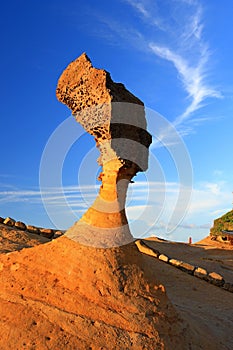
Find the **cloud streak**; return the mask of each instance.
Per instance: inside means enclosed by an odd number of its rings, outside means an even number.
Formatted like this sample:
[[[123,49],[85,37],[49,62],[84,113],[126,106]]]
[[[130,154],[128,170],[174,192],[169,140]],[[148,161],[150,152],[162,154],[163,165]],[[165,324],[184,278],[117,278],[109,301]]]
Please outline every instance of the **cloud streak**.
[[[150,12],[147,10],[146,10],[145,6],[142,1],[126,0],[124,1],[127,2],[129,4],[140,13],[143,17],[148,18],[150,18]]]
[[[185,44],[187,44],[187,42],[190,38],[192,41],[192,38],[196,39],[197,41],[201,41],[202,39],[201,37],[204,26],[201,21],[202,17],[202,9],[199,5],[193,15],[192,14],[190,20],[188,23],[184,32],[181,37],[182,39],[186,41]]]
[[[188,98],[190,98],[191,102],[182,114],[175,119],[174,124],[175,128],[179,126],[186,120],[197,110],[202,107],[203,102],[206,98],[215,97],[217,98],[221,96],[217,91],[209,86],[205,82],[205,78],[206,72],[205,72],[209,54],[207,48],[203,49],[203,51],[198,63],[196,66],[191,66],[189,62],[184,58],[171,50],[167,47],[162,47],[152,43],[149,46],[154,53],[161,58],[166,60],[172,63],[176,69],[182,82],[183,86],[185,90],[188,94]]]
[[[171,228],[184,229],[204,229],[208,230],[214,219],[231,209],[232,194],[231,191],[225,183],[220,181],[202,183],[194,188],[191,202],[184,220],[177,226],[178,222],[169,222],[174,210],[178,210],[177,215],[182,214],[182,208],[176,208],[176,203],[180,190],[180,182],[165,182],[156,181],[148,182],[140,181],[130,186],[126,209],[132,231],[136,236],[145,235],[150,235],[158,230],[164,238],[173,237],[173,233],[168,233]],[[64,219],[67,227],[77,220],[87,209],[95,199],[98,191],[98,186],[77,186],[65,186],[61,189],[57,188],[49,188],[42,193],[46,202],[50,209],[49,212],[53,214],[58,219],[63,218],[61,223],[56,227],[64,227]],[[0,204],[12,209],[18,204],[25,207],[29,204],[32,211],[42,205],[41,193],[39,189],[24,189],[8,190],[7,184],[6,187],[0,190],[0,195],[1,199]],[[185,192],[191,190],[184,186],[181,191]]]
[[[184,0],[162,1],[158,0],[154,1],[146,0],[121,0],[130,6],[135,12],[146,24],[145,28],[140,28],[140,32],[134,25],[127,25],[128,32],[137,33],[137,35],[124,35],[124,25],[115,22],[115,28],[118,35],[127,40],[135,47],[144,51],[146,50],[152,53],[161,59],[171,63],[178,74],[179,80],[186,95],[186,99],[183,101],[185,110],[174,118],[173,123],[181,135],[184,136],[192,132],[194,128],[203,122],[210,119],[205,117],[199,116],[195,118],[195,113],[203,107],[209,98],[222,98],[221,93],[209,81],[211,51],[203,38],[204,22],[203,9],[199,0]],[[149,26],[154,27],[155,31],[151,30],[151,35],[144,29]],[[166,135],[169,130],[165,130]],[[164,13],[166,9],[166,18]],[[177,13],[179,17],[177,20]]]
[[[147,6],[148,0],[147,2],[143,0],[139,1],[135,0],[123,0],[124,2],[129,4],[141,17],[141,18],[149,24],[156,27],[161,30],[165,30],[164,25],[162,20],[155,12],[159,13],[158,12],[157,6],[155,0],[153,3],[153,9],[155,8],[156,11],[152,11],[152,5],[150,5],[150,8],[147,8]]]
[[[2,204],[30,202],[32,204],[42,204],[42,200],[41,197],[43,197],[46,202],[51,205],[58,206],[62,205],[64,198],[68,203],[72,203],[72,205],[79,203],[82,208],[84,201],[90,201],[94,200],[98,192],[98,186],[92,185],[94,186],[83,185],[85,186],[65,186],[60,188],[52,187],[45,189],[42,192],[38,189],[24,189],[14,188],[13,190],[11,185],[3,184],[0,193],[0,203]],[[7,189],[10,188],[10,190]]]

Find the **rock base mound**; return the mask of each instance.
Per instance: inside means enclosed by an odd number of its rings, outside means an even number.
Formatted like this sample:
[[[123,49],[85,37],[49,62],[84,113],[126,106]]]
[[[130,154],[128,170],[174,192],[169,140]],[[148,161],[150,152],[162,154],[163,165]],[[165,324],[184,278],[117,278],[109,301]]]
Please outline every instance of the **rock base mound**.
[[[191,334],[187,325],[183,321],[167,297],[165,289],[151,272],[148,261],[149,257],[141,254],[134,243],[116,248],[106,249],[86,247],[64,236],[45,244],[0,256],[0,281],[1,285],[0,296],[0,349],[9,349],[139,349],[189,349],[191,345]]]

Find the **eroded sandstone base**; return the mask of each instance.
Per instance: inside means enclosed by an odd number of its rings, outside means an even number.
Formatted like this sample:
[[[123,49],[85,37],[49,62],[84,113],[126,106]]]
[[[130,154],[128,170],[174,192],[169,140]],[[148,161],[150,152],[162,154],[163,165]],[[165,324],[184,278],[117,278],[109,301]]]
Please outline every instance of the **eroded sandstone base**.
[[[0,348],[12,350],[19,349],[48,349],[52,350],[63,349],[149,349],[188,349],[190,331],[168,299],[163,287],[151,272],[149,257],[145,256],[138,252],[134,243],[120,247],[109,249],[103,249],[84,246],[63,236],[49,243],[0,256],[0,282],[1,286],[0,295]]]

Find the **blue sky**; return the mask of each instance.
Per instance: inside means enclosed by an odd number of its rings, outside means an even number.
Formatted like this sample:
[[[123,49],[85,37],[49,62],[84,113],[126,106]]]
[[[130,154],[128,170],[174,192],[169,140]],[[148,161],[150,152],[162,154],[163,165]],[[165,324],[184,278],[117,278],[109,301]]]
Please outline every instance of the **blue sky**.
[[[84,135],[71,119],[69,110],[56,100],[55,91],[58,78],[65,67],[83,52],[87,52],[95,67],[108,69],[114,81],[123,82],[127,88],[142,100],[148,109],[148,117],[152,124],[150,132],[156,136],[151,150],[150,171],[137,177],[134,187],[130,188],[127,212],[135,235],[140,236],[153,234],[166,238],[186,241],[190,235],[197,240],[208,234],[213,219],[232,208],[232,180],[233,166],[231,155],[233,120],[233,75],[232,64],[233,24],[232,20],[233,10],[231,1],[204,0],[159,0],[63,1],[32,1],[26,0],[1,3],[1,68],[1,131],[0,144],[1,154],[0,177],[0,216],[10,216],[28,223],[47,227],[56,225],[62,228],[68,227],[82,214],[95,198],[98,188],[95,178],[99,170],[96,162],[97,152],[94,148],[94,142],[88,135]],[[66,204],[61,189],[53,184],[42,191],[46,205],[46,210],[42,202],[39,183],[39,172],[43,151],[53,132],[65,131],[59,138],[64,141],[69,135],[70,127],[74,133],[74,139],[65,158],[61,175]],[[175,155],[174,140],[168,129],[161,129],[153,120],[175,127],[181,148],[180,159]],[[192,198],[186,211],[182,204],[176,209],[176,202],[182,187],[189,197],[192,189]],[[46,174],[53,173],[57,159],[62,152],[59,140],[55,145],[54,157]],[[184,184],[191,163],[194,177]],[[190,164],[182,163],[186,150],[190,157]],[[173,211],[178,212],[176,221],[170,222]],[[181,210],[185,215],[176,230],[171,231],[183,216]]]

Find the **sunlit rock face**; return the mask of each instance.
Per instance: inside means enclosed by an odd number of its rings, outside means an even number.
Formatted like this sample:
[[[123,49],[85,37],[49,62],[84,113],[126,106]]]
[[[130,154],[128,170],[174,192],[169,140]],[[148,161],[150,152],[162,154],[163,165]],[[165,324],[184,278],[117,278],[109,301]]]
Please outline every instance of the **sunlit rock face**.
[[[66,232],[66,236],[84,244],[100,247],[109,247],[126,244],[132,241],[133,237],[130,232],[125,211],[126,192],[129,184],[138,171],[146,171],[148,164],[148,148],[151,143],[151,136],[146,130],[146,122],[143,102],[136,97],[125,88],[123,84],[113,82],[109,73],[104,70],[94,68],[89,58],[84,53],[64,70],[59,80],[56,92],[58,100],[67,105],[76,119],[88,133],[94,136],[100,155],[98,162],[102,169],[99,179],[102,183],[98,196],[93,204],[82,217]]]

